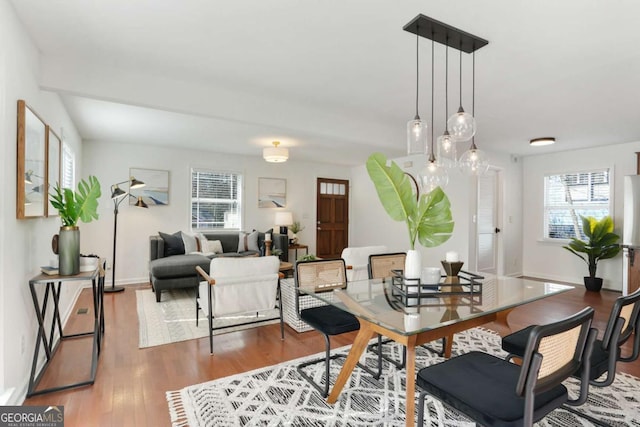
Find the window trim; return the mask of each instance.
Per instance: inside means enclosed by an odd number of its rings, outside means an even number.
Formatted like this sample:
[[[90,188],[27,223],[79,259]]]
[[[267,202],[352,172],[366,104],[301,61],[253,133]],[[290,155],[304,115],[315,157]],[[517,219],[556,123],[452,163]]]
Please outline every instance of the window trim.
[[[191,166],[189,169],[188,192],[189,196],[188,217],[190,230],[194,233],[203,232],[210,233],[239,231],[243,230],[245,214],[244,210],[246,205],[245,202],[245,194],[246,176],[245,172],[240,170],[218,169],[214,169],[210,167],[202,166]],[[213,228],[211,229],[193,228],[192,212],[193,206],[192,186],[193,174],[195,172],[205,172],[223,174],[234,174],[240,177],[241,182],[238,187],[238,201],[240,214],[239,217],[239,228]]]
[[[569,243],[572,239],[560,238],[552,238],[547,236],[546,228],[547,222],[547,211],[546,196],[547,196],[545,186],[547,177],[557,175],[578,174],[591,173],[595,172],[609,170],[609,188],[608,215],[614,218],[615,210],[615,165],[601,165],[577,170],[566,170],[558,172],[543,172],[542,191],[542,220],[541,227],[542,237],[537,241],[544,243],[555,243],[563,245]]]

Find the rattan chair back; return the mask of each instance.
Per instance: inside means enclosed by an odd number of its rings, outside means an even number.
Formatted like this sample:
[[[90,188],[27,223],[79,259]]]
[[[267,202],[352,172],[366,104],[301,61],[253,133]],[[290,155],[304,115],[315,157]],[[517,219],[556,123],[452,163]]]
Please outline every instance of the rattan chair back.
[[[570,317],[551,324],[535,326],[530,333],[529,338],[523,359],[522,366],[516,392],[519,396],[524,396],[527,391],[535,393],[542,392],[556,386],[569,377],[580,368],[583,360],[587,355],[587,342],[594,312],[593,308],[589,307]]]
[[[300,261],[296,263],[295,278],[296,287],[301,288],[313,289],[316,292],[320,292],[331,291],[335,289],[343,289],[347,288],[346,269],[345,263],[343,259],[333,259],[331,260],[320,260]]]
[[[406,258],[406,254],[402,252],[398,253],[374,254],[369,256],[369,262],[368,266],[370,279],[375,279],[391,277],[392,275],[391,270],[403,270]]]

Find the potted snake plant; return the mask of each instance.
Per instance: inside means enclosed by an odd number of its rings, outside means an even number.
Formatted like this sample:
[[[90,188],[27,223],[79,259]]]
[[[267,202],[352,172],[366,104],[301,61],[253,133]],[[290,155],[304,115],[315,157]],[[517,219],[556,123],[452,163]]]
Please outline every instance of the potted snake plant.
[[[80,265],[80,234],[78,224],[79,220],[87,224],[98,217],[97,209],[98,205],[98,199],[101,195],[100,183],[95,176],[89,176],[88,181],[80,180],[77,191],[67,188],[61,188],[58,182],[54,187],[50,199],[52,206],[58,210],[62,224],[58,235],[54,236],[54,252],[56,248],[59,256],[59,275],[73,275],[79,273]]]
[[[415,249],[416,239],[423,247],[435,247],[447,241],[451,236],[454,226],[450,206],[450,201],[442,189],[438,187],[426,194],[420,194],[416,197],[409,177],[395,162],[391,161],[388,167],[386,157],[380,153],[374,153],[368,159],[366,165],[370,178],[374,184],[379,198],[387,214],[395,221],[405,221],[407,228],[410,248],[407,252],[404,274],[405,278],[412,279],[420,278],[421,268],[420,254]]]
[[[601,289],[603,282],[602,278],[596,277],[597,265],[600,260],[613,258],[620,252],[621,248],[618,242],[620,237],[613,232],[614,228],[613,220],[609,215],[599,220],[593,217],[587,216],[588,217],[581,216],[583,227],[583,231],[588,240],[583,240],[576,238],[572,238],[569,244],[562,247],[582,259],[588,265],[589,276],[584,276],[584,283],[587,290],[597,292]]]

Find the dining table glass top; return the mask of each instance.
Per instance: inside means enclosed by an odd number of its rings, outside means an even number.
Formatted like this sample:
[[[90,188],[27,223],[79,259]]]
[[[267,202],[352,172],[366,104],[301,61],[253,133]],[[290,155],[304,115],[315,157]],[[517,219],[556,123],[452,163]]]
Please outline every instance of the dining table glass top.
[[[354,315],[402,335],[411,335],[492,313],[503,311],[553,295],[571,290],[573,286],[521,278],[497,276],[488,276],[482,277],[467,273],[474,280],[467,280],[462,273],[459,278],[443,277],[439,286],[411,286],[409,282],[398,281],[391,278],[351,281],[345,289],[301,288],[299,293],[309,295],[331,305],[337,306]]]

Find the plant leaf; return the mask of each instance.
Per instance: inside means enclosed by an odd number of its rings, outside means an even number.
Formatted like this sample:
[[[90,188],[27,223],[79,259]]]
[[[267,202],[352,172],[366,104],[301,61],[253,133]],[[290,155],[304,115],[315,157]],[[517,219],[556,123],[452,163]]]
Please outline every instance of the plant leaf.
[[[376,188],[378,196],[387,214],[395,221],[406,221],[416,210],[417,203],[409,179],[393,160],[390,166],[386,166],[387,159],[382,153],[374,153],[368,159],[366,165],[368,173]]]
[[[428,194],[421,195],[419,207],[416,221],[418,225],[418,239],[421,245],[425,247],[435,247],[445,242],[450,238],[454,228],[450,207],[450,201],[444,192],[439,186]]]
[[[98,199],[101,195],[100,184],[95,176],[88,176],[89,183],[83,180],[78,183],[78,190],[76,193],[76,198],[78,209],[77,213],[81,221],[86,223],[90,222],[94,219],[98,220],[97,206],[98,208]]]

